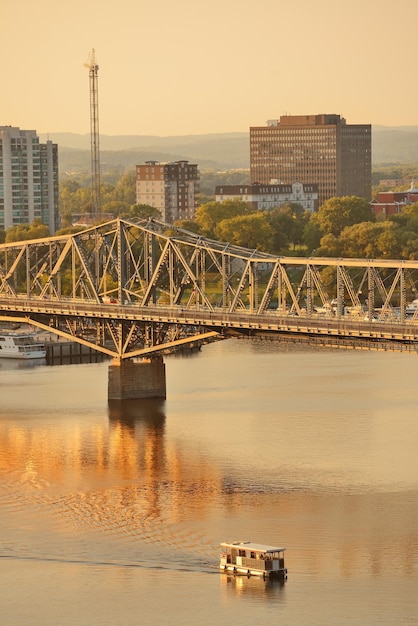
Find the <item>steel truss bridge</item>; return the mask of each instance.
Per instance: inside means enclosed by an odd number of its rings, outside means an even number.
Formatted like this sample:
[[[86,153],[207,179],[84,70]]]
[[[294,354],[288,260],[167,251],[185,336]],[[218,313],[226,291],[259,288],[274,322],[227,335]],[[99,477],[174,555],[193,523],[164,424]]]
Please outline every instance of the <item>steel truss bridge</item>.
[[[193,233],[153,220],[131,222],[117,219],[74,234],[0,245],[0,321],[16,324],[26,323],[85,345],[119,360],[141,357],[152,358],[189,344],[206,342],[235,335],[265,335],[279,337],[304,337],[311,341],[322,339],[327,345],[348,342],[352,345],[372,342],[375,347],[397,346],[418,351],[418,310],[407,304],[418,298],[418,261],[279,257],[204,238]]]

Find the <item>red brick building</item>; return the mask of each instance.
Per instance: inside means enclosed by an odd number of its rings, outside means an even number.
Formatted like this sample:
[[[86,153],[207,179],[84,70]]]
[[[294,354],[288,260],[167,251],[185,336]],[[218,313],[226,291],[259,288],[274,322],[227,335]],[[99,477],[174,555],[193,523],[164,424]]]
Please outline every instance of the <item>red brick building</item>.
[[[374,214],[377,218],[379,216],[387,217],[402,212],[405,206],[418,202],[418,189],[413,180],[409,189],[405,191],[397,191],[399,192],[387,191],[378,193],[377,199],[371,201],[370,205]]]

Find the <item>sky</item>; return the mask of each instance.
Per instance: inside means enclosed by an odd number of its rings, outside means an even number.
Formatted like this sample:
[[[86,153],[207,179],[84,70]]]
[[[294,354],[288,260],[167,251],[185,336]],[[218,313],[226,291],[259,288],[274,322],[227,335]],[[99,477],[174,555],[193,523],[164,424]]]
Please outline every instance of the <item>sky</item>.
[[[418,126],[418,81],[416,76],[418,9],[418,0],[273,0],[74,0],[64,2],[60,0],[0,0],[1,35],[0,40],[1,75],[0,124],[36,130],[40,133],[68,132],[86,134],[90,132],[89,73],[85,65],[93,48],[99,65],[99,127],[101,135],[150,135],[167,136],[248,131],[250,126],[265,125],[266,121],[285,115],[338,113],[350,124],[361,123],[389,126]]]

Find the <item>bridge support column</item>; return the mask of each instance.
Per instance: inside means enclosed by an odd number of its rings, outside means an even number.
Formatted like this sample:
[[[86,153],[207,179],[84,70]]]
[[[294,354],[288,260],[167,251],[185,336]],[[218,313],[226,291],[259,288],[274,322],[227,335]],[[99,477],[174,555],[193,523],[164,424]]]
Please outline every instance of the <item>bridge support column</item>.
[[[124,399],[157,398],[166,398],[166,386],[165,365],[161,357],[153,360],[144,360],[140,362],[136,362],[129,360],[116,360],[109,366],[108,385],[108,400],[116,399],[120,400]]]

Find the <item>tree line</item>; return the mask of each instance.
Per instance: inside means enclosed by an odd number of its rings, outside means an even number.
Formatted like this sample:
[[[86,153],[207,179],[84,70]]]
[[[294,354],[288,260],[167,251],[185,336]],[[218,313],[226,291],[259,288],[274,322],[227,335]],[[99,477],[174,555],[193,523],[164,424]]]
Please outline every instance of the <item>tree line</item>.
[[[261,211],[240,200],[228,200],[217,204],[209,194],[202,193],[194,221],[179,221],[175,225],[209,238],[281,256],[309,256],[406,259],[418,259],[418,203],[405,207],[402,212],[384,219],[376,219],[366,199],[353,196],[337,197],[327,200],[316,213],[309,213],[296,203],[288,203],[267,211]],[[104,180],[101,187],[102,212],[110,216],[131,219],[152,217],[161,218],[160,212],[154,207],[136,204],[135,172],[130,172],[112,181]],[[87,178],[78,180],[70,179],[60,181],[60,204],[62,229],[55,234],[74,232],[82,228],[72,225],[74,215],[91,213],[91,193],[90,182]],[[31,224],[14,226],[6,232],[0,230],[0,243],[48,237],[48,228],[37,220]],[[241,170],[233,172],[208,173],[202,188],[207,191],[221,184],[243,184],[248,182],[249,171]],[[397,169],[396,174],[400,177],[406,173]]]
[[[239,201],[211,202],[201,206],[197,210],[194,222],[190,223],[180,222],[179,225],[199,233],[205,236],[278,255],[289,256],[309,256],[365,258],[418,259],[418,203],[405,207],[402,213],[391,216],[383,220],[377,220],[371,210],[369,202],[365,199],[354,196],[333,197],[325,202],[316,213],[308,213],[299,205],[292,203],[267,211],[255,211],[245,203]]]

